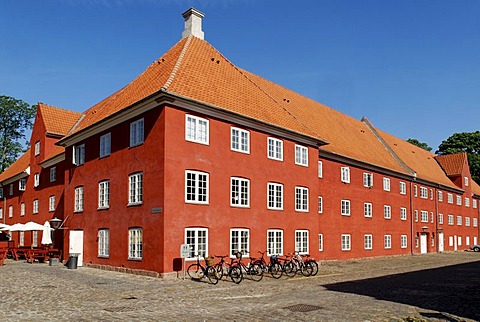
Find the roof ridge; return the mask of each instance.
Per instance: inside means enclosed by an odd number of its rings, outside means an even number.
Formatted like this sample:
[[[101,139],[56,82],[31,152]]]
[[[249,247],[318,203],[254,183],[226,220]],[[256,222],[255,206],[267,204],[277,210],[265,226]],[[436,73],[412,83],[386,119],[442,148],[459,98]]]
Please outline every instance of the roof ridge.
[[[183,48],[179,55],[177,60],[171,72],[169,77],[165,83],[161,88],[161,90],[167,90],[174,80],[177,73],[188,49],[192,39],[195,36],[189,35],[191,36],[188,36]]]

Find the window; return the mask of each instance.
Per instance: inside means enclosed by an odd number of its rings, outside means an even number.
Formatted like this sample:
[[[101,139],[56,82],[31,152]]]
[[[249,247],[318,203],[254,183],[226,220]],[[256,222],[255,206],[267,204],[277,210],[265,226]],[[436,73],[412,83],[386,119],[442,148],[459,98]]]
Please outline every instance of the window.
[[[25,216],[25,211],[26,213],[25,207],[25,203],[22,202],[21,205],[21,209],[20,216]]]
[[[391,219],[391,206],[387,205],[384,205],[384,218],[387,219]]]
[[[400,210],[400,219],[403,220],[407,220],[407,209],[405,207],[401,207]]]
[[[231,150],[234,151],[245,153],[249,153],[249,144],[250,146],[249,139],[249,132],[245,130],[233,127],[231,129]]]
[[[318,176],[319,178],[323,178],[323,163],[322,161],[318,161]]]
[[[32,231],[32,246],[34,247],[38,247],[38,231]]]
[[[3,199],[3,188],[0,188],[0,199]]]
[[[454,216],[452,215],[448,215],[448,225],[454,225]]]
[[[35,143],[34,150],[35,156],[38,156],[40,153],[40,141],[38,141]]]
[[[462,197],[458,195],[456,197],[456,204],[461,206],[462,204]]]
[[[267,185],[268,194],[267,207],[268,209],[277,210],[282,210],[283,208],[283,186],[282,184],[274,183],[270,183],[270,181]]]
[[[12,196],[14,191],[14,186],[12,182],[9,186],[9,195]]]
[[[56,180],[56,168],[55,166],[50,168],[50,172],[49,179],[50,177],[50,182],[55,182]]]
[[[143,253],[143,232],[142,228],[130,228],[129,231],[129,254],[128,259],[131,259],[138,260],[142,259]]]
[[[432,212],[430,212],[430,220],[432,224],[434,221],[434,213]]]
[[[390,191],[390,179],[388,178],[383,178],[383,187],[384,191]]]
[[[8,217],[11,218],[13,217],[13,205],[11,205],[10,204],[9,209]]]
[[[19,246],[22,247],[25,245],[25,233],[24,231],[20,231],[19,234]]]
[[[234,257],[236,252],[240,252],[243,256],[248,256],[250,250],[249,247],[249,230],[247,229],[231,229],[230,232],[230,257]]]
[[[49,199],[49,211],[55,211],[55,198],[56,200],[55,196],[50,196]]]
[[[453,204],[453,194],[449,193],[447,195],[447,201],[449,204]]]
[[[415,215],[415,222],[418,222],[418,210],[416,210],[414,211]]]
[[[470,207],[470,199],[467,197],[465,197],[465,207]]]
[[[458,215],[460,216],[457,216],[457,226],[462,226],[462,216]]]
[[[469,227],[470,225],[470,217],[465,217],[465,226]]]
[[[350,216],[350,200],[341,200],[341,214],[344,216]]]
[[[341,250],[343,251],[347,251],[351,250],[351,235],[347,234],[342,234],[341,237]]]
[[[369,250],[371,250],[373,247],[373,236],[371,234],[368,234],[364,235],[364,249]]]
[[[421,214],[421,222],[428,222],[428,211],[423,211],[422,209]]]
[[[3,219],[3,208],[0,208],[0,219]]]
[[[40,183],[40,175],[39,173],[35,173],[34,176],[34,187],[38,187]]]
[[[111,151],[111,133],[108,133],[101,136],[100,137],[100,146],[99,157],[102,158],[107,156],[110,155]]]
[[[323,198],[324,197],[320,196],[318,198],[318,213],[323,213]]]
[[[190,249],[189,258],[193,260],[197,254],[201,258],[205,258],[208,253],[208,228],[185,228],[185,244],[188,244]]]
[[[401,248],[407,248],[407,235],[401,235]]]
[[[400,194],[405,195],[406,195],[406,183],[404,182],[400,182],[399,184]]]
[[[308,148],[304,146],[296,145],[295,146],[295,164],[308,167]]]
[[[129,175],[129,205],[141,204],[143,201],[143,173],[139,172],[141,173],[137,173]]]
[[[26,179],[20,179],[19,182],[19,190],[21,191],[25,191],[26,185]]]
[[[426,187],[420,187],[420,197],[424,199],[427,199],[428,197],[428,191]]]
[[[209,121],[205,119],[197,117],[190,115],[186,115],[186,131],[185,140],[188,141],[208,145],[209,143]]]
[[[75,188],[75,201],[74,212],[79,212],[83,211],[84,197],[84,187],[82,186]]]
[[[249,207],[249,192],[250,180],[242,178],[235,177],[231,177],[231,200],[230,205],[233,207]]]
[[[438,216],[438,220],[439,224],[443,224],[444,222],[444,217],[442,213],[439,213]]]
[[[438,191],[438,201],[441,202],[443,201],[443,192],[442,191]]]
[[[98,256],[101,257],[109,257],[109,229],[99,229],[98,234]]]
[[[318,234],[319,247],[319,251],[323,251],[323,234]]]
[[[469,178],[468,177],[464,177],[464,185],[467,186],[469,185]]]
[[[308,207],[308,188],[302,187],[295,187],[295,210],[299,212],[308,212],[309,208]]]
[[[110,183],[108,180],[104,181],[99,182],[98,195],[98,208],[100,209],[104,209],[109,208],[109,200],[110,196],[109,191]]]
[[[83,165],[85,162],[85,144],[80,144],[82,145],[74,146],[73,147],[73,164],[79,166],[79,165]]]
[[[475,210],[477,207],[477,200],[475,199],[472,200],[472,205]]]
[[[430,188],[430,200],[433,200],[433,189]]]
[[[276,255],[283,255],[283,231],[281,230],[267,230],[267,256]]]
[[[391,249],[391,235],[384,235],[384,248],[387,249]]]
[[[209,174],[204,172],[185,170],[185,202],[187,203],[208,204],[209,200]]]
[[[39,203],[38,199],[35,199],[33,202],[33,214],[38,214],[39,210]]]
[[[268,137],[267,139],[268,151],[267,157],[274,160],[283,161],[283,141],[275,138]]]
[[[369,188],[373,187],[373,174],[371,173],[363,173],[363,183],[364,187],[368,187]]]
[[[417,197],[418,195],[418,190],[417,185],[414,185],[414,197]]]
[[[367,217],[372,217],[372,203],[364,203],[364,216]]]
[[[341,182],[348,183],[350,183],[350,168],[348,167],[341,167]]]
[[[472,225],[473,227],[477,227],[478,225],[478,220],[477,218],[473,218]],[[1,217],[2,212],[1,211],[2,209],[0,208],[0,219]]]
[[[137,146],[143,144],[144,140],[144,120],[143,118],[138,120],[131,123],[130,124],[130,147],[132,147]]]
[[[308,254],[309,252],[309,247],[308,234],[309,234],[308,230],[296,230],[295,233],[295,251],[299,254]]]

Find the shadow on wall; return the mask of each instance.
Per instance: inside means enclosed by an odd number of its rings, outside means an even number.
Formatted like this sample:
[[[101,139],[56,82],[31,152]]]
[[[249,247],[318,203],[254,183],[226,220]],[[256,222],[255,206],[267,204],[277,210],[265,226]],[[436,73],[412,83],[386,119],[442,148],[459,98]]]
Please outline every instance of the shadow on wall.
[[[326,289],[337,292],[350,293],[367,296],[381,300],[405,304],[442,313],[420,313],[426,318],[435,318],[447,321],[458,321],[447,316],[450,314],[464,318],[480,321],[480,311],[479,307],[480,299],[480,256],[478,261],[470,263],[412,272],[362,280],[322,285]]]

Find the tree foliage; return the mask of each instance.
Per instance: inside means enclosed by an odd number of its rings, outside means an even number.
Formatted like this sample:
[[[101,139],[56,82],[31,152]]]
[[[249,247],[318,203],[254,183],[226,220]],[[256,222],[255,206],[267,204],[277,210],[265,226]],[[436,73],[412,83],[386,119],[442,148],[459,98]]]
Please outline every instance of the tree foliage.
[[[473,180],[480,184],[480,131],[476,131],[474,132],[468,132],[456,133],[451,136],[440,144],[438,149],[437,154],[442,155],[453,154],[463,152],[467,153],[470,170]]]
[[[36,106],[31,106],[25,102],[8,96],[0,95],[0,172],[2,172],[16,160],[25,150],[22,140],[26,141],[26,137],[25,132],[31,129],[33,124],[33,119],[36,112]]]
[[[427,143],[421,142],[419,140],[411,138],[410,138],[406,140],[406,141],[423,149],[430,152],[432,151],[432,149]]]

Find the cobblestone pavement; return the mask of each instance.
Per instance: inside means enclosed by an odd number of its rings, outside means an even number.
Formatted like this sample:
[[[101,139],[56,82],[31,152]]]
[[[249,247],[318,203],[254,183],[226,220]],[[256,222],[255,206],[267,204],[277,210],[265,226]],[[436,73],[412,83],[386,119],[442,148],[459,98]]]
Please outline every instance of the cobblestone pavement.
[[[54,321],[74,319],[80,321],[322,321],[480,321],[480,254],[471,252],[431,254],[345,261],[322,262],[318,276],[274,279],[266,277],[260,282],[245,280],[238,285],[226,280],[220,281],[217,285],[180,279],[166,280],[83,267],[76,269],[37,263],[31,264],[9,260],[0,269],[0,321]]]

